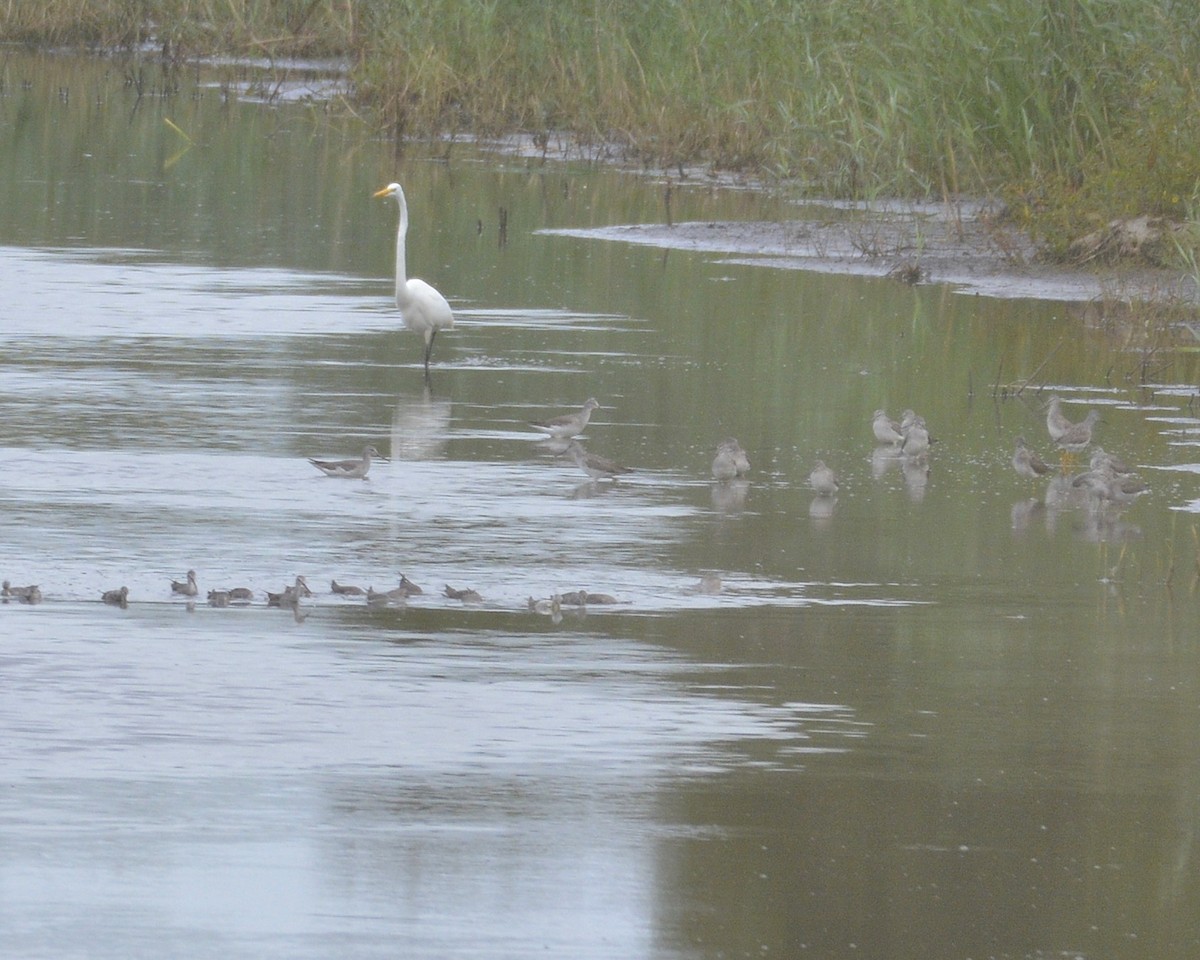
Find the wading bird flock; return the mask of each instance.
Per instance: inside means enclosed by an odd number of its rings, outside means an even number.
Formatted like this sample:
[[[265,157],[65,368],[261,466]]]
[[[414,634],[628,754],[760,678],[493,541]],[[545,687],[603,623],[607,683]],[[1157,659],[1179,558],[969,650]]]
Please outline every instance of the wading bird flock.
[[[1091,409],[1082,421],[1072,422],[1062,411],[1062,398],[1052,395],[1046,407],[1046,430],[1061,456],[1061,472],[1050,467],[1020,435],[1010,462],[1018,475],[1028,481],[1052,477],[1052,489],[1067,487],[1068,492],[1080,496],[1093,511],[1121,509],[1150,490],[1122,461],[1096,446],[1091,455],[1087,470],[1073,475],[1069,473],[1076,456],[1089,449],[1100,414]],[[433,341],[439,331],[453,328],[453,314],[445,297],[427,282],[407,276],[405,249],[409,218],[405,195],[399,183],[391,183],[373,196],[394,199],[399,210],[395,263],[395,302],[405,326],[424,337],[423,369],[427,385]],[[612,481],[634,470],[586,450],[578,439],[601,404],[589,397],[578,411],[530,423],[553,453],[569,456],[592,481]],[[924,419],[909,408],[897,422],[879,408],[870,419],[878,457],[901,459],[907,472],[924,482],[932,439]],[[736,438],[720,440],[710,470],[718,486],[743,483],[751,468],[748,456]],[[401,573],[398,586],[384,591],[331,581],[331,594],[341,597],[364,597],[369,607],[402,604],[424,591]],[[528,610],[560,620],[563,608],[617,603],[611,595],[578,590],[539,600],[529,597]],[[360,457],[340,460],[308,459],[314,467],[329,477],[366,480],[373,460],[386,460],[373,445],[367,444]],[[836,474],[823,460],[817,460],[807,479],[815,494],[812,516],[829,516],[841,485]],[[314,595],[303,575],[277,592],[264,591],[267,605],[299,611],[301,600]],[[213,608],[252,603],[256,593],[248,587],[210,589],[206,600]],[[0,602],[40,603],[43,598],[39,585],[14,586],[4,579]],[[170,580],[170,594],[194,604],[199,592],[196,570],[188,570],[183,581]],[[472,588],[456,588],[446,584],[443,596],[468,604],[483,603],[483,596]],[[102,603],[125,608],[130,600],[127,586],[103,591]],[[705,576],[692,592],[711,593],[721,590],[720,578]]]

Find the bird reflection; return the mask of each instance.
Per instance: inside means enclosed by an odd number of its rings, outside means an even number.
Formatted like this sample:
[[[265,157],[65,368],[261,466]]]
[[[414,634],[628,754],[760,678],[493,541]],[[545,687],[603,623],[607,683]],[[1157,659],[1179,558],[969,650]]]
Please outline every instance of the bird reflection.
[[[711,494],[712,504],[717,511],[727,514],[735,514],[740,512],[744,509],[750,486],[750,481],[743,479],[735,479],[712,483]]]
[[[451,416],[451,405],[449,400],[435,399],[427,386],[419,397],[400,395],[397,399],[391,426],[391,454],[394,459],[419,460],[436,459],[442,455],[446,444]]]

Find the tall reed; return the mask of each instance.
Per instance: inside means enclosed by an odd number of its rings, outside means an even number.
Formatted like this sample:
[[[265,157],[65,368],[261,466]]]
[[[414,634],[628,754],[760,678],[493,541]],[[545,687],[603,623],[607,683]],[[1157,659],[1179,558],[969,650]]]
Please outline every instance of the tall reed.
[[[406,136],[427,137],[451,131],[565,133],[587,143],[610,145],[651,166],[702,164],[798,179],[813,192],[842,195],[933,195],[1008,189],[1013,197],[1065,198],[1095,188],[1099,206],[1115,191],[1179,209],[1196,194],[1200,95],[1194,77],[1200,22],[1186,4],[1132,0],[995,0],[985,4],[946,0],[514,0],[12,0],[0,0],[0,37],[11,39],[132,46],[149,40],[177,56],[212,52],[338,54],[348,61],[360,100],[374,108],[380,126]]]

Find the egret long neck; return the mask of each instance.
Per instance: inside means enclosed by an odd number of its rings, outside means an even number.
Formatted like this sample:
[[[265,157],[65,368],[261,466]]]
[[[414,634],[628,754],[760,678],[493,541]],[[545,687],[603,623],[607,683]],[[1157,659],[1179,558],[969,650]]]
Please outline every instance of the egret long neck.
[[[398,306],[403,306],[407,299],[406,253],[405,248],[406,237],[408,226],[408,211],[405,197],[401,191],[397,198],[399,209],[399,221],[396,244],[395,287],[395,297]]]

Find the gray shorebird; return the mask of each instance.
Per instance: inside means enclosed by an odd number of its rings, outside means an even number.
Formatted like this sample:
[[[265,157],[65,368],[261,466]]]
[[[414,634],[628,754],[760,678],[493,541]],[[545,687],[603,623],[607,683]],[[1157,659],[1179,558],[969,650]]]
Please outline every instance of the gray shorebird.
[[[4,580],[0,592],[0,596],[6,602],[12,598],[21,602],[34,603],[39,602],[42,597],[39,585],[31,585],[20,587],[12,586],[9,581]]]
[[[252,601],[254,594],[250,588],[244,587],[236,587],[227,591],[231,602],[247,602]]]
[[[1096,501],[1104,501],[1123,506],[1133,502],[1140,497],[1150,492],[1149,486],[1143,481],[1127,474],[1118,475],[1111,468],[1105,465],[1097,469],[1090,470],[1075,477],[1072,481],[1072,487],[1085,489]]]
[[[123,586],[118,589],[111,589],[103,592],[101,599],[103,603],[118,606],[124,609],[127,605],[127,600],[129,591],[127,586]]]
[[[579,468],[593,479],[598,480],[603,479],[614,480],[619,476],[631,473],[633,469],[616,463],[606,458],[587,452],[578,442],[574,441],[568,446],[568,451]]]
[[[831,497],[837,495],[839,484],[835,472],[825,464],[823,460],[817,460],[814,467],[809,476],[809,484],[818,496]]]
[[[225,590],[210,590],[207,595],[207,601],[210,606],[220,608],[229,606],[231,600],[229,591]]]
[[[1057,395],[1052,395],[1047,404],[1046,424],[1048,433],[1052,441],[1057,442],[1062,435],[1072,426],[1072,422],[1061,411],[1062,399]]]
[[[582,433],[589,422],[592,411],[600,406],[596,398],[588,398],[580,411],[555,417],[544,421],[529,421],[531,426],[553,438],[564,439],[570,439]]]
[[[736,438],[729,437],[719,443],[711,468],[712,474],[715,479],[723,481],[746,475],[750,470],[750,463],[747,455]]]
[[[395,200],[399,209],[399,219],[396,242],[395,273],[395,302],[406,328],[423,335],[425,345],[424,354],[424,376],[428,382],[430,359],[434,338],[440,330],[453,328],[454,320],[452,311],[445,297],[431,285],[423,280],[406,277],[406,239],[409,223],[408,208],[403,190],[398,183],[392,183],[374,193],[374,198],[390,198]]]
[[[293,584],[284,588],[281,593],[266,592],[268,606],[273,606],[293,608],[297,606],[302,597],[312,597],[313,593],[302,575],[297,575]]]
[[[475,590],[470,588],[456,589],[447,584],[444,589],[445,596],[451,599],[459,600],[465,603],[478,603],[482,602],[482,596]]]
[[[1099,411],[1093,409],[1089,411],[1087,415],[1083,421],[1069,425],[1056,440],[1056,444],[1064,454],[1064,463],[1070,454],[1070,456],[1080,453],[1090,445],[1092,439],[1094,426],[1100,417]]]
[[[309,462],[327,476],[348,479],[366,479],[372,463],[372,458],[385,459],[373,445],[366,445],[361,458],[331,461],[309,458]]]
[[[198,593],[196,574],[195,570],[188,570],[186,576],[186,580],[182,582],[171,579],[171,586],[172,594],[180,595],[190,597],[195,597]]]
[[[346,596],[360,596],[366,593],[361,587],[355,585],[339,584],[335,579],[331,581],[331,590],[334,594]]]
[[[1089,464],[1090,470],[1095,470],[1107,468],[1117,475],[1127,475],[1133,473],[1133,468],[1120,458],[1108,453],[1102,448],[1097,446],[1093,450]]]
[[[1027,479],[1037,479],[1051,472],[1051,468],[1047,465],[1033,449],[1029,447],[1024,437],[1020,436],[1016,440],[1015,448],[1011,462],[1014,469],[1020,477]]]
[[[902,421],[903,440],[900,447],[901,452],[907,457],[912,458],[922,457],[928,450],[931,442],[924,418],[914,414],[908,422]],[[906,411],[906,419],[912,412]]]
[[[877,442],[894,446],[899,446],[903,441],[904,437],[900,430],[900,424],[889,417],[883,409],[879,409],[874,412],[872,420],[872,429]]]

